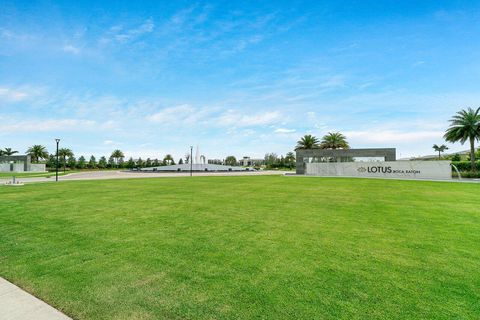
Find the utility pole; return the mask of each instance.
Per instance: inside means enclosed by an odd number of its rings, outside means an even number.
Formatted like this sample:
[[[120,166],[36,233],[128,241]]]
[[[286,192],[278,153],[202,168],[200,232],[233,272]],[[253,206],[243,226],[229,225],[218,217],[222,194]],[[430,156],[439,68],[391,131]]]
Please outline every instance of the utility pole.
[[[55,139],[56,143],[56,180],[58,183],[58,173],[59,157],[59,145],[60,139],[56,138],[58,139]]]
[[[190,146],[191,151],[190,156],[190,176],[192,176],[193,166],[193,146]]]

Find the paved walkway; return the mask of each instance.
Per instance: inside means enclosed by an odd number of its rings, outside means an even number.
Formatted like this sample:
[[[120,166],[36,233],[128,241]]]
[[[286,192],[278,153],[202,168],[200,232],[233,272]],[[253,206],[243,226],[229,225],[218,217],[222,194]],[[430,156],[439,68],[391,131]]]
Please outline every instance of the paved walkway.
[[[11,283],[0,277],[0,320],[67,320],[71,319],[59,311]]]
[[[64,176],[59,176],[59,181],[80,180],[95,180],[118,179],[143,178],[177,177],[188,177],[190,172],[141,172],[113,171],[109,170],[107,171],[92,171],[68,174]],[[230,176],[263,175],[283,175],[285,171],[273,171],[266,170],[262,171],[253,171],[231,172],[194,172],[192,176]],[[22,183],[35,182],[42,182],[55,181],[55,176],[53,173],[50,178],[42,177],[31,178],[25,177],[18,177],[16,180]],[[8,181],[11,181],[11,178],[0,178],[0,184],[3,184]]]

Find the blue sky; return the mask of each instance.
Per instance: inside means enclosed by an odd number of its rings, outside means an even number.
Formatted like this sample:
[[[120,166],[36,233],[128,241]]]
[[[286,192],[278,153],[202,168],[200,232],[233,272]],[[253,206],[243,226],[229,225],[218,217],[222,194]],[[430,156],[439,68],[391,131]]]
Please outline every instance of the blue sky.
[[[54,138],[61,137],[63,146],[72,148],[76,155],[108,155],[115,148],[123,150],[127,156],[160,158],[169,152],[177,158],[183,156],[191,145],[198,145],[207,158],[222,158],[228,155],[262,157],[267,151],[282,154],[292,150],[298,138],[307,133],[321,136],[329,131],[341,131],[347,136],[352,147],[397,147],[397,158],[432,153],[431,145],[444,143],[442,136],[450,118],[459,108],[480,106],[480,1],[259,1],[94,1],[0,1],[0,147],[11,147],[22,152],[31,144],[43,144],[53,152]],[[458,144],[450,145],[451,151],[468,149]]]

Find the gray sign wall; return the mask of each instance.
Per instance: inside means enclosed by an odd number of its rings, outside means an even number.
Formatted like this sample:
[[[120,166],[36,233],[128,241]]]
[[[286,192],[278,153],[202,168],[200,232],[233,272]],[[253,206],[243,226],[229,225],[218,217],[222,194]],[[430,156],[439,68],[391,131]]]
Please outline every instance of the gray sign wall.
[[[388,161],[384,162],[354,162],[332,163],[306,163],[306,175],[325,176],[369,177],[390,178],[413,179],[451,179],[451,170],[450,161]]]
[[[381,157],[385,161],[396,161],[396,148],[374,148],[352,149],[320,149],[318,148],[314,149],[296,149],[296,174],[305,174],[306,164],[311,162],[305,160],[311,157],[319,158],[324,157],[332,157],[337,159],[336,163],[341,158],[348,157],[348,158],[361,157]],[[317,160],[312,162],[318,162]]]

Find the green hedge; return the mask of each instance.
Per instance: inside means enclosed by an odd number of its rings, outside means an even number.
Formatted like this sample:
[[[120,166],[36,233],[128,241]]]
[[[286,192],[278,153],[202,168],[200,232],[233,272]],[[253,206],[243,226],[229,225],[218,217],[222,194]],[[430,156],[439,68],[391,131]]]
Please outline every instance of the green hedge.
[[[466,172],[471,171],[471,165],[470,161],[452,161],[452,164],[456,166],[460,172]],[[480,161],[476,161],[476,165],[477,171],[480,171]],[[452,170],[454,170],[453,168],[452,166]]]

